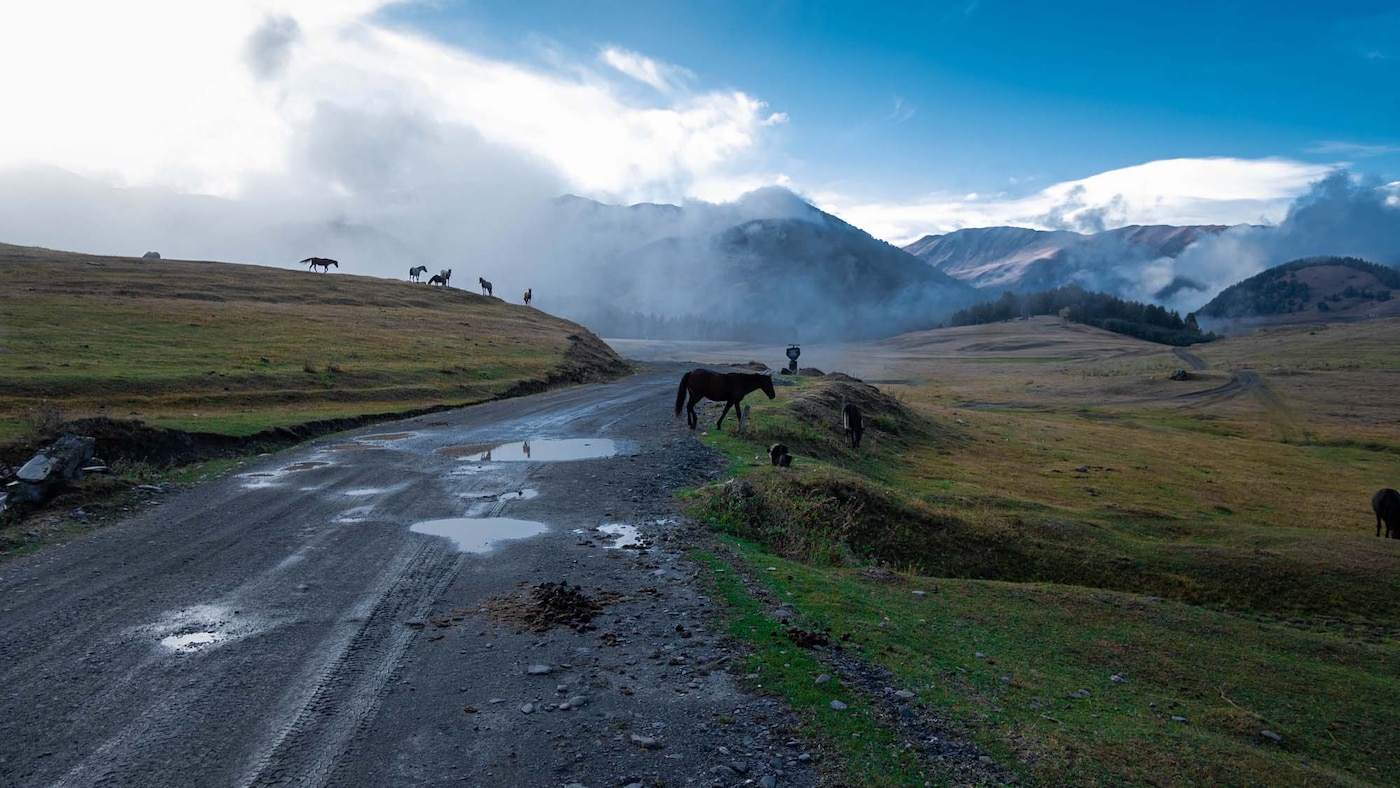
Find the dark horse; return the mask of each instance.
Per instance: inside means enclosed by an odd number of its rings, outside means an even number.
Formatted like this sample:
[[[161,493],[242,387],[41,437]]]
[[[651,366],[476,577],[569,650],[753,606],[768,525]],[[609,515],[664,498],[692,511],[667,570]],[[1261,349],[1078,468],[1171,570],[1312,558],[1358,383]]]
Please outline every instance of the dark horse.
[[[864,431],[862,414],[854,403],[846,403],[843,409],[843,418],[845,434],[851,448],[858,449]]]
[[[1385,488],[1378,491],[1373,497],[1371,503],[1377,519],[1377,537],[1381,536],[1382,522],[1385,526],[1385,538],[1400,538],[1400,492],[1390,488]]]
[[[483,293],[483,295],[491,296],[493,292],[493,288],[492,283],[479,276],[479,283]]]
[[[314,271],[317,267],[321,267],[326,273],[333,266],[338,268],[338,262],[332,259],[315,257],[310,257],[299,262],[305,263],[309,263],[309,269]]]
[[[528,306],[530,304],[532,297],[532,289],[527,289],[524,294],[523,297],[524,304]]]
[[[726,402],[716,425],[716,429],[720,428],[723,420],[731,408],[737,409],[744,396],[757,389],[761,389],[771,400],[776,397],[771,376],[759,373],[718,373],[701,367],[684,374],[681,378],[673,414],[678,418],[684,405],[687,412],[687,421],[690,428],[695,429],[699,420],[694,407],[702,399]],[[690,402],[685,402],[688,393]]]

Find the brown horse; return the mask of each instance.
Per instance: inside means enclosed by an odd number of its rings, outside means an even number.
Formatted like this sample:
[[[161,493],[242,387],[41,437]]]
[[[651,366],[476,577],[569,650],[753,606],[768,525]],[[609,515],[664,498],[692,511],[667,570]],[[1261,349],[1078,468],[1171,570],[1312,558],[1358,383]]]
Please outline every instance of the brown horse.
[[[524,304],[528,306],[530,304],[532,297],[532,289],[527,289],[523,295]]]
[[[1378,491],[1373,497],[1371,503],[1377,519],[1377,537],[1381,536],[1382,523],[1385,525],[1385,538],[1400,538],[1400,493],[1391,488],[1385,488]]]
[[[725,406],[716,424],[716,429],[720,428],[723,420],[731,408],[737,409],[744,396],[757,389],[761,389],[771,400],[776,396],[771,376],[759,373],[718,373],[701,367],[684,374],[680,383],[673,413],[678,418],[684,405],[687,412],[687,421],[690,428],[695,429],[699,420],[694,407],[702,399],[725,402]],[[689,394],[689,403],[685,401]]]
[[[328,272],[330,267],[334,266],[338,268],[338,261],[328,258],[310,257],[299,262],[305,263],[309,263],[309,270],[314,270],[318,267],[322,268],[324,272]]]

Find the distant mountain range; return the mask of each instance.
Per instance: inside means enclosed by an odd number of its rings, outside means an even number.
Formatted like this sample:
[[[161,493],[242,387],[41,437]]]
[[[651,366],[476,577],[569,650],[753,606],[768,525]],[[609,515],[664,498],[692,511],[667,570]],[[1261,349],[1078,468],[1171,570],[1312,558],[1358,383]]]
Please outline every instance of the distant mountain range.
[[[1175,257],[1205,234],[1217,234],[1228,228],[1220,225],[1192,226],[1142,226],[1134,225],[1094,234],[1065,231],[1043,231],[1013,227],[967,228],[943,235],[928,235],[902,248],[942,272],[992,294],[1007,291],[1025,293],[1072,285],[1122,296],[1124,284],[1133,279],[1131,267],[1158,259]],[[1182,288],[1203,289],[1191,281],[1181,280],[1169,284],[1157,297],[1167,298]]]

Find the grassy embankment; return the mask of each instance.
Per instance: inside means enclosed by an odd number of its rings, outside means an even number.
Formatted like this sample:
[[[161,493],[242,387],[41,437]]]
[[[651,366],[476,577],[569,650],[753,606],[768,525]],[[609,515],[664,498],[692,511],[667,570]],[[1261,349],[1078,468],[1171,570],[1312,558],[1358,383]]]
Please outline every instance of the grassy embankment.
[[[759,599],[792,601],[803,628],[855,635],[860,653],[953,720],[996,764],[1041,784],[1400,784],[1400,579],[1400,541],[1376,539],[1368,500],[1377,487],[1400,485],[1400,454],[1393,410],[1400,320],[1272,332],[1191,349],[1212,365],[1183,383],[1165,377],[1183,362],[1163,347],[1096,337],[1045,320],[991,327],[995,342],[970,329],[930,333],[924,353],[905,345],[888,356],[892,378],[938,381],[891,387],[895,402],[846,383],[818,380],[780,389],[777,403],[756,403],[748,439],[709,435],[755,492],[750,498],[702,490],[696,508],[731,534],[728,553],[698,556],[713,567],[717,593],[732,603],[731,632],[758,645],[751,666],[765,686],[789,696],[849,780],[866,784],[918,784],[927,775],[898,747],[888,708],[845,687],[813,684],[816,673],[838,671],[786,639]],[[841,446],[837,407],[851,397],[863,398],[876,423],[859,454]],[[755,454],[776,440],[800,455],[788,471],[754,463]],[[1234,386],[1228,370],[1242,370],[1249,386]],[[898,570],[894,575],[859,569],[874,564]],[[834,698],[851,704],[844,712],[828,708]]]
[[[76,421],[84,432],[98,437],[97,454],[112,463],[114,475],[90,475],[33,519],[12,508],[0,518],[0,556],[13,557],[68,538],[128,509],[141,483],[194,481],[219,472],[228,462],[216,460],[180,469],[168,465],[276,447],[365,420],[439,407],[461,406],[552,384],[616,377],[629,366],[587,330],[543,312],[463,291],[367,277],[219,263],[101,257],[0,245],[0,462],[18,463]],[[159,429],[132,429],[131,421]],[[70,515],[82,506],[87,516]]]
[[[607,364],[621,362],[578,326],[535,310],[460,290],[359,276],[218,263],[100,257],[0,245],[0,337],[0,441],[15,439],[39,423],[98,416],[141,420],[153,426],[232,435],[329,418],[399,412],[436,405],[461,405],[491,399],[521,384],[571,375],[606,374]]]

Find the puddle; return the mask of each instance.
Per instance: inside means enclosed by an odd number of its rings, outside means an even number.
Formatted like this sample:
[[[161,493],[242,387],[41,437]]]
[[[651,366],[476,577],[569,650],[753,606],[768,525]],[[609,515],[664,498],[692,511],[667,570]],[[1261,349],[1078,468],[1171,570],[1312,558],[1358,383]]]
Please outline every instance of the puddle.
[[[227,637],[226,633],[210,632],[195,632],[187,634],[167,636],[160,641],[161,645],[174,651],[187,653],[197,650],[203,646],[214,643]]]
[[[620,523],[599,526],[598,531],[606,535],[611,539],[610,543],[604,545],[605,549],[616,549],[641,546],[642,542],[638,527]]]
[[[407,439],[415,436],[416,433],[410,432],[402,432],[398,433],[391,433],[362,436],[356,439],[360,441],[395,441]]]
[[[357,497],[364,497],[382,494],[388,492],[388,488],[358,488],[343,491],[340,493],[346,496]]]
[[[552,462],[604,458],[613,456],[617,453],[615,442],[610,439],[541,439],[536,440],[497,444],[471,444],[443,447],[436,450],[439,455],[460,458],[470,462]]]
[[[410,530],[417,533],[446,537],[453,541],[459,551],[478,553],[487,551],[500,542],[525,538],[545,532],[549,529],[543,523],[507,518],[449,518],[415,523]]]
[[[311,469],[324,466],[328,466],[331,463],[323,461],[305,461],[283,467],[281,470],[285,472],[293,472]]]
[[[497,496],[497,500],[506,501],[529,500],[535,498],[539,495],[538,490],[526,488],[518,490],[507,492]]]
[[[174,653],[187,654],[218,646],[251,634],[258,628],[255,620],[223,605],[199,605],[199,606],[166,613],[159,622],[144,629],[156,637],[160,646]]]
[[[383,448],[382,446],[370,444],[350,443],[338,444],[324,447],[322,450],[327,451],[343,451],[366,450],[379,450]]]

